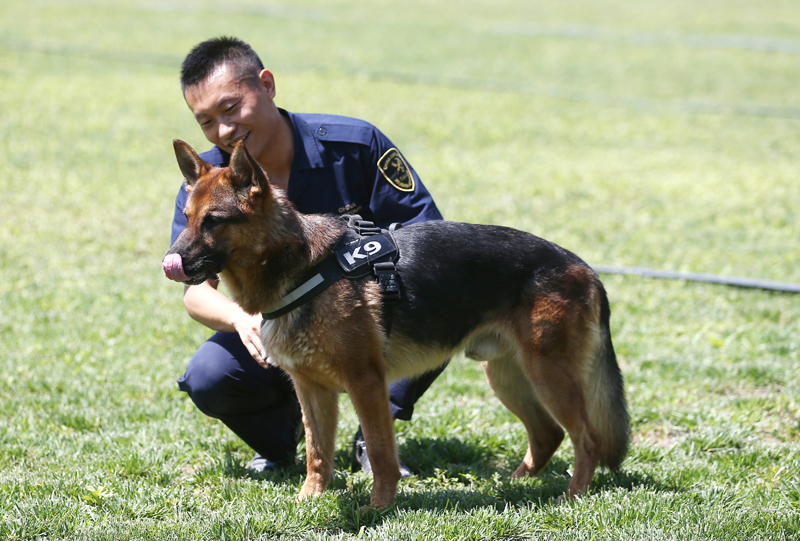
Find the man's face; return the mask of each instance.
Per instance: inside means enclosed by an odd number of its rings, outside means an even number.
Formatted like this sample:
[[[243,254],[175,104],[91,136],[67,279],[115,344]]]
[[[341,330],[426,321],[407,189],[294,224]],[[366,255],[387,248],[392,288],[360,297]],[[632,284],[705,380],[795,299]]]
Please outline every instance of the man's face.
[[[246,146],[251,155],[258,158],[268,146],[273,135],[276,109],[272,100],[275,94],[274,82],[269,71],[263,71],[258,79],[241,79],[237,77],[236,70],[224,64],[218,68],[201,83],[185,88],[184,97],[208,140],[229,153],[238,141],[246,138]]]

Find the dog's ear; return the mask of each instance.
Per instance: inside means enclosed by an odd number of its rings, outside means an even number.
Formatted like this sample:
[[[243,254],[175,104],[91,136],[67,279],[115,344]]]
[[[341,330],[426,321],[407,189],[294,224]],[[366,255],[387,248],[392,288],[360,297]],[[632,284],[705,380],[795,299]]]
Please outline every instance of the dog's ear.
[[[240,140],[235,147],[230,160],[231,176],[232,183],[235,189],[248,195],[261,193],[268,183],[268,179],[261,167],[249,153],[245,146],[244,142]],[[269,189],[265,191],[269,194]]]
[[[178,139],[174,139],[173,144],[178,164],[184,176],[186,183],[187,191],[190,191],[199,178],[210,170],[209,164],[200,158],[196,152],[186,143]]]

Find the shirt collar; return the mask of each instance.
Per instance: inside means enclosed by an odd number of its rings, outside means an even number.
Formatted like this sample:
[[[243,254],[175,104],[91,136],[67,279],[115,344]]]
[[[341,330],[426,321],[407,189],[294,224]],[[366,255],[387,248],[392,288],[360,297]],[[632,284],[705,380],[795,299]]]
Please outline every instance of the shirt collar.
[[[298,170],[322,168],[324,166],[317,139],[308,124],[302,119],[300,115],[294,114],[279,108],[280,112],[288,117],[292,124],[294,135],[294,155],[292,167],[292,171]]]
[[[302,171],[306,170],[321,169],[324,165],[318,143],[311,128],[301,116],[279,108],[279,112],[287,116],[292,123],[294,142],[294,154],[289,183],[288,196],[291,201],[295,201],[306,187],[307,181]],[[229,166],[230,154],[215,146],[219,152],[222,160],[220,164],[213,164],[223,167]]]
[[[292,123],[294,142],[294,154],[292,166],[292,171],[322,168],[324,166],[317,140],[309,126],[301,116],[278,108],[280,113],[287,116]],[[210,151],[201,156],[207,159],[214,165],[225,167],[229,166],[230,154],[215,145]],[[216,150],[220,156],[211,154]]]

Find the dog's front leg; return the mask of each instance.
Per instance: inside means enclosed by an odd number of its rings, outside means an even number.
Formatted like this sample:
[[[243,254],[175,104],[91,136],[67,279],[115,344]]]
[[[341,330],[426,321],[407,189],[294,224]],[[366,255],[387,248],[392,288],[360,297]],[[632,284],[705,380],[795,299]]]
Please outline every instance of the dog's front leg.
[[[334,466],[335,437],[338,413],[338,395],[336,391],[292,374],[298,398],[302,409],[306,442],[307,476],[299,495],[300,499],[321,494],[325,489],[332,478]]]
[[[400,476],[396,444],[389,402],[389,397],[384,373],[378,366],[372,365],[359,372],[359,377],[350,381],[347,390],[360,421],[364,436],[368,458],[372,467],[374,480],[370,503],[370,507],[381,508],[392,505],[396,498],[397,486]]]

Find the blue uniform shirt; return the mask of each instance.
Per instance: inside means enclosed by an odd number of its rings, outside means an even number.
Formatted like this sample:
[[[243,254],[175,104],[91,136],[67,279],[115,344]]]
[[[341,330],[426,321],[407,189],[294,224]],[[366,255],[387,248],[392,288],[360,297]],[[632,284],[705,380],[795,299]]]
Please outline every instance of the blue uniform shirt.
[[[291,119],[294,135],[294,156],[288,184],[288,196],[299,212],[309,214],[357,214],[383,228],[394,222],[405,224],[442,218],[431,196],[414,171],[388,138],[372,125],[364,121],[340,116],[320,114],[295,114],[280,110]],[[188,194],[184,184],[177,193],[172,231],[172,244],[186,227],[186,221],[183,212]],[[199,156],[212,166],[227,167],[231,156],[216,146]]]

